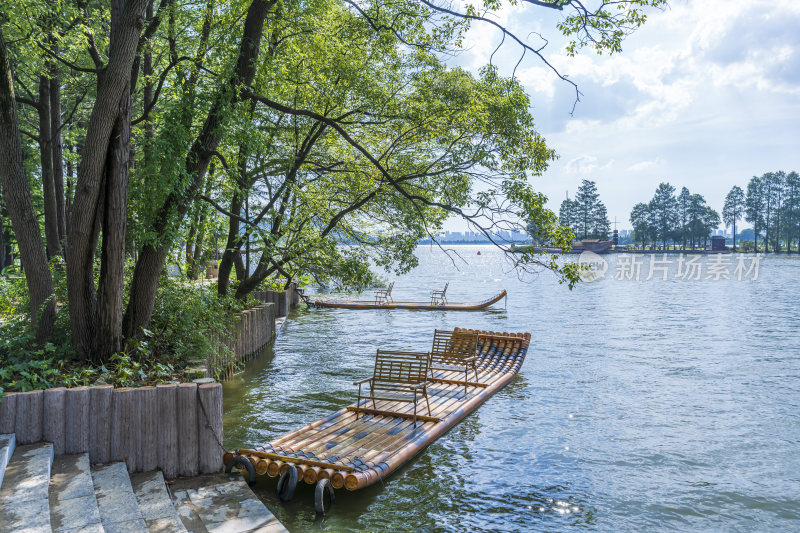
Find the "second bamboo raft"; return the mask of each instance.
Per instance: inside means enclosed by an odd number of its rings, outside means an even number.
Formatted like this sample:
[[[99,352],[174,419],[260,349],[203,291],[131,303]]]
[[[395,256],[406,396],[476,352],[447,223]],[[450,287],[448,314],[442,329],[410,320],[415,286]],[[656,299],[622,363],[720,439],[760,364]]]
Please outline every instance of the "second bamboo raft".
[[[328,478],[334,488],[345,488],[351,491],[367,487],[388,476],[445,433],[513,379],[523,364],[530,342],[530,333],[502,333],[478,331],[478,382],[464,387],[463,374],[455,371],[434,371],[435,382],[428,385],[431,414],[419,417],[415,428],[410,417],[411,404],[378,400],[376,408],[387,414],[362,414],[356,419],[356,405],[352,405],[256,448],[226,453],[224,459],[226,464],[238,455],[248,457],[258,475],[278,476],[292,464],[298,469],[298,478],[309,484]]]

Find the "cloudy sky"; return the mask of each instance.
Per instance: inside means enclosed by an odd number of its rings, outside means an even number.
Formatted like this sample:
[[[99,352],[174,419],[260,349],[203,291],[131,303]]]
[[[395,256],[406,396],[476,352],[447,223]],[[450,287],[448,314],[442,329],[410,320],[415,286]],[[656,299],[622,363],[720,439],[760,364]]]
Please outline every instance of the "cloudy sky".
[[[560,157],[542,177],[532,179],[535,187],[550,197],[550,207],[556,210],[568,190],[572,197],[582,179],[595,180],[612,222],[616,216],[621,228],[630,228],[629,213],[635,203],[649,200],[661,180],[705,196],[710,205],[720,212],[725,195],[735,183],[743,187],[752,176],[775,170],[800,170],[800,2],[789,0],[673,0],[665,11],[651,11],[646,25],[624,42],[622,55],[597,56],[588,49],[572,59],[564,53],[565,40],[554,29],[560,15],[547,9],[520,6],[503,11],[497,20],[534,44],[540,42],[533,32],[540,33],[550,41],[543,56],[578,85],[583,95],[573,114],[574,88],[557,78],[535,56],[525,58],[516,73],[531,95],[536,126]],[[468,51],[456,59],[457,63],[474,70],[487,62],[501,36],[486,24],[473,27],[467,38]],[[493,59],[509,76],[521,50],[507,41]]]

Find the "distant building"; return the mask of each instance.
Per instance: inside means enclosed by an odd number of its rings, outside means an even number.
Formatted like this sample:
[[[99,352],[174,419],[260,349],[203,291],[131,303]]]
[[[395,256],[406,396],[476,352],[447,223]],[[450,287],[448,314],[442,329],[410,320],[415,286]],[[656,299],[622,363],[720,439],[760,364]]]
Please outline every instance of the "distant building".
[[[711,251],[726,251],[727,247],[725,243],[725,239],[724,235],[715,235],[711,237]]]

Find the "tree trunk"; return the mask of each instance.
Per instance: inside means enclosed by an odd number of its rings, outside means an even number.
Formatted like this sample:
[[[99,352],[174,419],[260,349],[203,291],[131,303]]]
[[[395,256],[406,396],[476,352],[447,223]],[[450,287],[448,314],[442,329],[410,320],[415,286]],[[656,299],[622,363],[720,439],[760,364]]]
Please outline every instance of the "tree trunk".
[[[122,100],[116,126],[112,134],[107,164],[108,168],[105,181],[105,203],[103,211],[101,265],[98,287],[97,320],[94,351],[99,363],[122,349],[122,330],[123,292],[126,231],[130,144],[130,94],[128,93]]]
[[[23,165],[23,154],[13,86],[11,69],[3,34],[0,27],[0,63],[2,70],[0,74],[0,174],[6,205],[16,237],[22,261],[25,265],[25,275],[30,297],[31,326],[35,333],[36,342],[41,344],[51,336],[56,310],[52,279],[39,227],[33,207],[29,188]]]
[[[242,241],[239,233],[240,223],[237,217],[240,215],[243,204],[243,194],[240,187],[241,183],[237,183],[237,188],[234,192],[231,202],[230,212],[237,216],[229,217],[229,231],[225,249],[219,265],[217,289],[220,295],[226,295],[229,287],[231,270],[234,265],[234,260],[236,256],[240,256],[240,252]],[[239,270],[237,267],[237,278],[242,279],[239,275]],[[241,182],[241,171],[239,174]]]
[[[72,205],[72,194],[74,179],[74,169],[72,160],[68,158],[66,164],[65,210],[65,223],[68,229],[69,228]],[[67,152],[73,152],[76,150],[71,146],[67,146]],[[65,248],[66,250],[66,243]]]
[[[61,244],[59,236],[55,188],[53,174],[53,155],[50,80],[45,76],[40,76],[39,82],[38,101],[39,126],[40,132],[39,138],[41,177],[44,205],[44,213],[45,231],[48,259],[60,254]]]
[[[185,245],[185,259],[187,267],[186,272],[186,276],[188,280],[197,279],[194,275],[196,270],[194,263],[194,244],[200,220],[200,206],[196,205],[196,212],[192,218],[189,229]]]
[[[63,247],[67,232],[64,179],[63,152],[62,136],[60,80],[57,64],[52,63],[50,73],[50,98],[52,161],[53,181],[56,204],[56,211],[57,225],[60,245]]]
[[[249,86],[254,79],[265,19],[273,1],[253,0],[247,12],[236,65],[229,79],[222,80],[202,129],[187,155],[186,164],[186,174],[192,177],[188,189],[184,192],[176,190],[170,193],[159,211],[152,228],[154,234],[160,239],[183,218],[202,185],[209,164],[222,137],[226,115],[242,98],[238,92],[241,85]],[[153,307],[160,273],[168,246],[151,244],[144,247],[135,267],[130,289],[129,302],[125,315],[124,326],[126,336],[136,336],[149,322]]]
[[[111,0],[111,31],[108,63],[99,77],[97,95],[82,148],[69,231],[67,271],[71,326],[74,345],[79,355],[97,360],[108,355],[108,346],[115,344],[116,340],[102,346],[102,352],[94,350],[96,328],[106,330],[114,321],[114,314],[106,307],[122,300],[115,296],[122,288],[122,277],[117,275],[117,248],[124,251],[125,237],[124,221],[121,229],[108,226],[113,221],[119,222],[118,212],[112,212],[107,219],[103,214],[106,204],[116,211],[122,198],[127,196],[127,141],[119,135],[130,128],[129,117],[120,117],[128,108],[132,68],[137,50],[147,0]],[[97,309],[94,297],[94,274],[93,265],[100,226],[111,233],[104,235],[102,258],[111,264],[101,266],[101,323],[94,324]],[[120,120],[129,121],[124,127],[120,127]],[[112,331],[114,339],[121,336]],[[119,153],[123,148],[126,154]]]

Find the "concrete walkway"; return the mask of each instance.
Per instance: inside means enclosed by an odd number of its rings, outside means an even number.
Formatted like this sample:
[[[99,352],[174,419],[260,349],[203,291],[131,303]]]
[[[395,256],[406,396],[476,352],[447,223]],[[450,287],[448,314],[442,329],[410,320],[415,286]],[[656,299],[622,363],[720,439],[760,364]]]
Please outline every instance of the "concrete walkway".
[[[90,466],[88,454],[53,456],[53,445],[45,442],[17,447],[14,435],[0,435],[0,532],[5,533],[78,533],[179,533],[183,532],[216,533],[282,533],[287,531],[255,495],[240,476],[217,474],[177,480],[168,486],[160,471],[129,475],[124,462]]]

